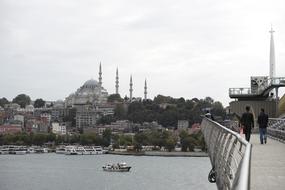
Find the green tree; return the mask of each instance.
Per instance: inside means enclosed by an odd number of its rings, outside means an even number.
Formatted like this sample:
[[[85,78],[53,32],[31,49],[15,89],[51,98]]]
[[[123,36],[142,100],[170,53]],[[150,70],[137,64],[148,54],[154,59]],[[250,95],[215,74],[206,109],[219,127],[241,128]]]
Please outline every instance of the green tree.
[[[36,108],[40,108],[44,107],[45,103],[45,101],[43,99],[39,98],[40,99],[36,99],[34,103],[34,107]]]
[[[113,149],[119,148],[120,144],[120,142],[119,138],[120,138],[118,134],[114,134],[114,136],[113,134],[111,138],[112,140],[112,145]]]
[[[64,143],[64,139],[65,140],[63,136],[59,135],[57,135],[55,140],[55,144],[58,145]]]
[[[32,144],[36,145],[41,146],[46,142],[46,139],[47,135],[43,134],[35,134],[33,135]]]
[[[154,102],[158,104],[165,103],[174,103],[175,101],[172,97],[168,96],[158,95],[155,97],[154,98]]]
[[[46,138],[47,142],[54,142],[56,139],[56,135],[53,133],[49,133]]]
[[[162,137],[162,133],[156,130],[153,130],[149,133],[151,134],[148,134],[149,143],[154,146],[159,146],[161,148],[163,145],[163,141],[161,137]]]
[[[71,134],[73,135],[70,135],[68,139],[69,139],[69,143],[74,144],[75,143],[79,143],[80,139],[80,136],[76,134]]]
[[[134,140],[134,147],[137,152],[141,151],[142,147],[142,145],[146,145],[147,143],[148,138],[146,134],[144,133],[137,133],[136,135],[135,133]]]
[[[176,143],[175,139],[171,136],[167,138],[165,143],[165,147],[170,153],[173,149],[174,150]]]
[[[128,146],[132,145],[133,141],[132,136],[128,135],[120,135],[119,137],[120,145],[127,146]]]
[[[102,116],[97,122],[97,124],[104,124],[102,125],[108,124],[112,124],[110,123],[116,121],[113,115],[104,115],[106,116]]]
[[[5,134],[3,138],[3,144],[14,144],[15,140],[15,135],[13,134]]]
[[[110,96],[109,94],[107,101],[111,103],[119,102],[123,102],[123,100],[120,95],[121,94],[111,94]]]
[[[102,135],[103,139],[103,145],[106,147],[110,145],[111,141],[112,133],[111,129],[107,128],[109,129],[106,129],[104,130]]]
[[[188,151],[189,148],[189,151],[193,151],[194,149],[194,147],[196,143],[196,141],[193,136],[190,136],[187,132],[183,130],[183,131],[180,132],[179,137],[180,135],[181,150],[185,152]]]
[[[116,104],[114,111],[114,115],[116,119],[121,120],[127,119],[126,118],[127,116],[127,112],[124,106],[124,104]]]
[[[20,108],[25,108],[25,106],[30,104],[31,100],[29,96],[25,94],[21,94],[17,96],[11,101],[14,103],[16,103],[20,105],[22,107]]]
[[[224,119],[226,115],[226,112],[221,102],[217,101],[212,104],[212,108],[211,112],[213,115],[214,116],[219,116],[223,118]]]
[[[94,133],[89,133],[87,134],[81,134],[80,137],[80,144],[83,145],[87,145],[96,144],[96,139],[97,141],[96,134]]]
[[[3,107],[4,107],[4,105],[9,103],[9,101],[4,97],[3,96],[0,100],[0,106]]]
[[[174,107],[170,107],[166,109],[161,115],[159,119],[159,123],[166,127],[175,127],[177,126],[178,114],[177,109]]]
[[[17,134],[18,136],[18,140],[19,142],[17,142],[21,145],[31,145],[32,141],[31,136],[28,134],[24,132],[22,133]],[[20,141],[22,143],[19,143]]]

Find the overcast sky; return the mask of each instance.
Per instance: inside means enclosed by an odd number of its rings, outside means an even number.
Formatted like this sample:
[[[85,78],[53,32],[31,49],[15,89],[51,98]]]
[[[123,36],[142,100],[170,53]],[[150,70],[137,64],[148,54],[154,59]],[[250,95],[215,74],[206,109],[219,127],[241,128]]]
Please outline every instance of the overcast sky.
[[[0,0],[0,97],[5,97],[11,100],[20,93],[28,94],[32,99],[41,98],[48,100],[54,100],[63,99],[80,87],[87,80],[93,78],[98,80],[99,63],[101,60],[103,73],[103,85],[110,95],[115,92],[115,71],[119,67],[120,87],[119,91],[122,96],[129,95],[129,76],[133,75],[134,91],[134,97],[143,97],[144,80],[147,79],[148,87],[148,96],[152,98],[159,94],[190,99],[195,97],[202,98],[209,96],[227,105],[230,100],[228,96],[228,87],[250,87],[250,76],[269,76],[269,49],[270,37],[269,33],[271,22],[275,31],[274,35],[276,60],[276,75],[285,77],[285,0],[225,0],[221,1],[205,0],[155,0],[151,1],[143,0],[32,0]]]

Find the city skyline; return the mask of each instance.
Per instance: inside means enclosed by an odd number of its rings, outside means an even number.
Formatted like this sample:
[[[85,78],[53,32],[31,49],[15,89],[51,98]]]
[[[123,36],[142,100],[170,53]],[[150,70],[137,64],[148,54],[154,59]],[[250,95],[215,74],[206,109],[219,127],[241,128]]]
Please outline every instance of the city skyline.
[[[228,89],[232,87],[250,87],[250,76],[269,76],[270,27],[272,22],[274,33],[276,68],[276,76],[285,76],[285,14],[282,8],[285,4],[282,0],[266,1],[245,1],[233,2],[225,1],[213,2],[209,1],[197,2],[182,1],[178,3],[169,1],[144,2],[125,1],[121,3],[114,1],[40,1],[29,0],[24,2],[12,1],[1,1],[0,34],[0,58],[1,62],[0,91],[0,98],[5,97],[11,100],[19,94],[24,93],[28,95],[33,99],[41,98],[48,100],[64,99],[86,81],[92,78],[98,81],[99,63],[102,64],[102,84],[109,94],[115,94],[116,69],[119,69],[119,92],[122,97],[129,96],[129,79],[132,74],[134,97],[144,97],[144,85],[147,78],[147,96],[151,99],[159,94],[170,96],[177,98],[182,97],[186,99],[211,97],[227,106],[230,99],[228,95]],[[280,89],[279,95],[284,94],[284,89]]]

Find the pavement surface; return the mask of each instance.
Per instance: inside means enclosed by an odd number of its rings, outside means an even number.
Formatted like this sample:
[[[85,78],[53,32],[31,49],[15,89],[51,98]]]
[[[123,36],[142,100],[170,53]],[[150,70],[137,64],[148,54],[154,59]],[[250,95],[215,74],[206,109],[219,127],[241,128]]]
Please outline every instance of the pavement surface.
[[[250,142],[252,145],[251,173],[251,190],[285,190],[285,144],[281,142],[268,138],[267,139],[267,144],[260,144],[259,134],[252,134],[251,137]]]

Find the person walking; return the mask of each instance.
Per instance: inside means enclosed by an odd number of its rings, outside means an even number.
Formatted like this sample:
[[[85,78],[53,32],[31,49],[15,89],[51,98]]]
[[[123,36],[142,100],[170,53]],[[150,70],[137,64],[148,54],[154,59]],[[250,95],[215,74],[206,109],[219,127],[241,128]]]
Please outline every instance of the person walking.
[[[214,117],[213,116],[210,112],[211,111],[207,110],[205,116],[206,117],[214,121]]]
[[[268,116],[269,115],[265,114],[265,112],[263,108],[261,108],[261,111],[258,117],[259,130],[260,136],[260,143],[263,144],[263,141],[266,145],[267,141],[267,135],[266,137],[268,122]]]
[[[246,112],[242,114],[241,121],[241,123],[243,127],[243,131],[245,135],[245,137],[248,142],[250,141],[251,129],[254,128],[254,118],[252,113],[250,113],[250,107],[248,106],[246,106]]]

